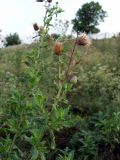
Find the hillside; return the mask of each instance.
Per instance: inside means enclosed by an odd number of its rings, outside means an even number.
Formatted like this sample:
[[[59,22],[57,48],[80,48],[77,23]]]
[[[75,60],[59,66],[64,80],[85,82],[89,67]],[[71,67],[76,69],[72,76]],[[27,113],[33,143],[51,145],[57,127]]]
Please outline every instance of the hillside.
[[[90,47],[77,46],[75,50],[75,55],[74,60],[79,62],[75,69],[73,68],[71,75],[77,77],[77,83],[65,82],[60,90],[61,96],[57,99],[56,95],[58,96],[57,90],[60,86],[60,78],[58,74],[57,76],[58,68],[61,72],[61,77],[68,65],[69,53],[72,49],[74,45],[74,40],[69,39],[63,43],[63,49],[60,61],[53,51],[53,41],[49,40],[43,49],[39,48],[39,44],[35,43],[28,45],[23,45],[1,49],[0,50],[0,92],[1,96],[0,101],[0,127],[1,125],[0,134],[0,159],[7,160],[18,159],[45,160],[116,160],[120,160],[120,80],[120,37],[116,38],[99,40],[93,40]],[[39,63],[36,62],[37,53],[41,51],[42,50],[41,54],[39,58]],[[58,65],[58,60],[60,64],[60,69]]]

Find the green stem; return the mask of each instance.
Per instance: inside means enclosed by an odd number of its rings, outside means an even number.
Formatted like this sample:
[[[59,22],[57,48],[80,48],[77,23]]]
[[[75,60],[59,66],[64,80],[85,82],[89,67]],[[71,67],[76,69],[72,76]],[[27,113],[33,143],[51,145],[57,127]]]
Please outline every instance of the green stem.
[[[60,95],[61,97],[62,86],[60,86],[57,94],[55,98],[55,100],[53,106],[55,109],[59,101]]]
[[[61,67],[60,64],[61,66],[60,62],[61,64],[60,60],[60,56],[58,56],[58,86],[60,89],[61,83],[60,84],[61,72]]]
[[[55,101],[53,106],[56,107],[58,102],[61,95],[62,88],[61,79],[61,65],[60,56],[58,56],[58,90],[57,94],[55,98]]]
[[[43,33],[41,35],[39,40],[40,44],[38,50],[38,58],[37,56],[38,61],[37,59],[38,63],[37,65],[41,64],[39,63],[41,58],[42,59],[43,58],[39,56],[42,54],[43,50],[43,46],[45,35],[44,30]],[[50,3],[46,9],[45,15],[43,21],[43,29],[46,29],[47,24],[46,23],[47,17],[48,19],[47,14],[48,12],[50,7]],[[44,69],[43,64],[44,64],[42,60],[41,59],[41,63],[42,69]]]

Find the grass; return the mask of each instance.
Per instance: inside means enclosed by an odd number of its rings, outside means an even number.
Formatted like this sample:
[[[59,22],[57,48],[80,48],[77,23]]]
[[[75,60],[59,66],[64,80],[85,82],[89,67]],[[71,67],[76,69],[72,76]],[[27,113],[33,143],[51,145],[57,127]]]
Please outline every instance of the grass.
[[[80,61],[80,65],[79,67],[85,68],[91,66],[93,66],[99,64],[103,65],[107,64],[115,66],[118,65],[119,49],[119,43],[118,45],[119,39],[110,39],[108,40],[100,40],[93,42],[92,46],[89,49],[87,54],[88,55],[84,54],[84,49],[78,47],[77,49],[76,60],[77,58],[77,57],[81,59]],[[36,44],[32,44],[30,45],[21,45],[12,47],[8,47],[0,50],[0,70],[2,74],[9,73],[16,75],[20,73],[24,72],[24,71],[26,67],[24,63],[22,63],[24,60],[27,53],[28,55],[28,52],[34,50],[34,49],[36,46]],[[46,52],[44,57],[43,57],[45,62],[48,61],[50,61],[51,55],[52,54],[47,53]],[[64,51],[66,51],[70,49],[72,45],[72,42],[67,42],[65,45]],[[106,50],[105,48],[106,46]],[[18,70],[19,68],[19,72]],[[106,51],[103,51],[104,50]]]

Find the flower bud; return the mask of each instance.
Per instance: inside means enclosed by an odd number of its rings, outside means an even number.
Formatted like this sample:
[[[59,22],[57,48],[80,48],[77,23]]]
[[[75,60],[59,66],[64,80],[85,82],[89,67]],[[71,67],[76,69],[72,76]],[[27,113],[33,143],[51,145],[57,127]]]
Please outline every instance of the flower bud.
[[[56,55],[60,55],[62,51],[63,47],[61,42],[56,42],[54,46],[54,52]]]
[[[34,23],[33,26],[34,30],[37,31],[39,30],[39,27],[37,23]]]
[[[45,0],[36,0],[36,2],[43,2]]]
[[[51,0],[46,0],[50,3],[53,1]]]

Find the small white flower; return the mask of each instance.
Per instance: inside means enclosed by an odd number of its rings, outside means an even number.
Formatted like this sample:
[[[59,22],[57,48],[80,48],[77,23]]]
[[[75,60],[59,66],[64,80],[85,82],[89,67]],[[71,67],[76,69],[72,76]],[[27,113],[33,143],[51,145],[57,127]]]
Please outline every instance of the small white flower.
[[[73,75],[70,80],[71,83],[76,84],[78,80],[77,76]]]

